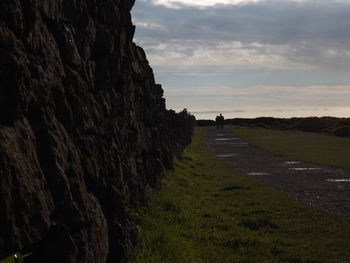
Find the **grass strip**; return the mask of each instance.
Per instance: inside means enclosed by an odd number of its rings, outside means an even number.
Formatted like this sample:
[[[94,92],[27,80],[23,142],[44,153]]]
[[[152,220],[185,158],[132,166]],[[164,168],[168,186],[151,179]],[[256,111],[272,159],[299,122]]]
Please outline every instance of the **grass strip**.
[[[141,262],[146,263],[168,262],[175,263],[192,262],[269,263],[279,262],[292,263],[348,263],[350,256],[350,225],[341,219],[326,212],[305,205],[290,199],[266,186],[234,173],[225,163],[213,155],[209,153],[203,139],[203,130],[197,129],[192,143],[185,151],[181,160],[177,160],[174,171],[169,172],[163,180],[159,191],[154,192],[151,196],[148,208],[138,212],[141,216],[138,219],[140,247],[136,254],[132,255],[129,262],[137,263]]]
[[[297,160],[311,162],[317,164],[344,167],[350,169],[350,138],[332,136],[328,135],[307,132],[295,131],[283,131],[259,128],[239,127],[236,126],[232,128],[237,135],[250,143],[255,145],[268,151],[283,155],[292,159]]]

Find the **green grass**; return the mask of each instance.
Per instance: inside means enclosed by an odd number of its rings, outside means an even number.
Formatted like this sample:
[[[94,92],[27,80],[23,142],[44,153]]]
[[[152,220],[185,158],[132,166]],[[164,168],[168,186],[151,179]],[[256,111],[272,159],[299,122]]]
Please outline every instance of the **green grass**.
[[[237,127],[233,127],[233,129],[238,136],[253,144],[266,150],[286,156],[292,159],[326,165],[344,167],[350,169],[350,138],[339,137],[307,132],[271,130],[259,128]]]
[[[339,218],[320,210],[306,206],[290,199],[266,186],[234,173],[225,163],[213,155],[209,153],[202,137],[202,130],[198,129],[194,137],[193,142],[185,151],[181,160],[177,161],[174,171],[169,172],[163,180],[159,191],[155,191],[151,196],[148,208],[138,212],[138,222],[140,246],[136,254],[131,255],[129,262],[160,263],[183,263],[187,262],[196,263],[205,262],[226,263],[273,263],[277,262],[294,263],[348,263],[350,256],[350,225]]]

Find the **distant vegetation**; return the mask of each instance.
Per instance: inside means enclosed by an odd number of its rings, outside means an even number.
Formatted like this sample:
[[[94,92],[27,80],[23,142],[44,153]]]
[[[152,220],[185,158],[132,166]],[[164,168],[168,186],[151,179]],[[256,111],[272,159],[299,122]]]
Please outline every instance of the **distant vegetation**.
[[[321,118],[316,117],[296,118],[283,118],[263,117],[253,119],[241,118],[229,119],[225,120],[225,124],[241,126],[252,127],[258,127],[271,129],[286,130],[297,130],[309,132],[324,133],[333,135],[338,136],[346,137],[350,137],[350,118],[321,117]],[[198,120],[197,123],[198,126],[214,126],[215,122],[211,120]]]
[[[177,153],[180,154],[185,146],[192,142],[191,141],[192,135],[196,120],[194,116],[189,113],[186,108],[179,112],[177,113],[173,110],[168,110],[167,114],[169,119],[170,125],[171,123],[173,141],[177,142],[178,149]]]

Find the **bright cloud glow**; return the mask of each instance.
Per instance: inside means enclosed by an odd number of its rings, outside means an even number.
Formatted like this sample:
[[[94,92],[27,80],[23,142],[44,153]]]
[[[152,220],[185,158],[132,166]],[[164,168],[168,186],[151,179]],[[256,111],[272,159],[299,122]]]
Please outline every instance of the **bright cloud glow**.
[[[278,117],[283,118],[302,117],[319,116],[325,116],[350,117],[350,107],[319,108],[311,108],[313,107],[305,108],[288,107],[286,108],[267,108],[261,107],[257,108],[253,107],[246,110],[239,109],[237,110],[225,110],[219,111],[215,110],[211,111],[206,110],[200,111],[191,111],[198,119],[209,119],[213,120],[220,112],[227,118],[254,118],[258,116]]]
[[[333,103],[343,107],[349,104],[341,98],[344,96],[350,96],[350,86],[306,86],[302,87],[290,86],[255,86],[246,88],[242,88],[223,86],[207,86],[209,87],[189,88],[173,88],[168,90],[167,93],[170,96],[223,96],[233,95],[234,96],[241,96],[253,94],[264,96],[268,96],[272,99],[279,97],[286,97],[286,100],[294,100],[303,101],[307,95],[309,100],[312,97],[318,100],[321,98],[327,99],[328,103]],[[344,105],[340,105],[339,101],[343,101]]]
[[[162,25],[153,23],[141,22],[137,22],[137,21],[134,23],[136,27],[142,29],[142,28],[152,30],[163,30],[167,29]]]
[[[218,112],[223,112],[227,118],[240,117],[274,116],[279,117],[326,116],[336,116],[343,117],[350,116],[350,108],[347,101],[350,95],[350,86],[307,86],[303,87],[287,86],[258,86],[243,88],[238,88],[223,86],[212,87],[190,88],[171,88],[166,91],[167,97],[171,99],[181,98],[182,102],[191,103],[189,110],[196,114],[200,118],[208,118],[213,119]],[[175,103],[171,106],[180,106]]]
[[[311,69],[317,65],[310,65],[290,59],[286,55],[289,49],[288,45],[274,45],[254,43],[243,43],[235,41],[231,42],[219,42],[208,47],[194,40],[188,40],[186,41],[173,41],[166,43],[162,43],[148,46],[148,57],[152,65],[157,67],[169,70],[169,68],[186,68],[186,72],[188,68],[201,67],[228,67],[232,69],[254,68],[277,69],[290,69],[294,68],[305,69]],[[328,56],[338,56],[338,53],[333,53]]]

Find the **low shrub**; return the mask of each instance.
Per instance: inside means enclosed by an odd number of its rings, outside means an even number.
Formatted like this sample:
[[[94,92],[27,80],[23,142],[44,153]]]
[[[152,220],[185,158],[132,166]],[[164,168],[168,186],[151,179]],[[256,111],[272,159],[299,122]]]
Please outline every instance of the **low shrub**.
[[[292,127],[295,129],[296,129],[309,132],[320,132],[326,128],[328,127],[327,122],[323,119],[321,118],[311,117],[309,118],[303,118],[296,122]]]
[[[333,135],[338,136],[346,137],[350,137],[350,126],[339,126],[341,127],[336,127],[332,132]]]
[[[197,126],[203,127],[204,126],[214,126],[216,125],[215,121],[211,120],[197,120],[196,122]]]

